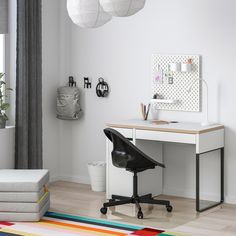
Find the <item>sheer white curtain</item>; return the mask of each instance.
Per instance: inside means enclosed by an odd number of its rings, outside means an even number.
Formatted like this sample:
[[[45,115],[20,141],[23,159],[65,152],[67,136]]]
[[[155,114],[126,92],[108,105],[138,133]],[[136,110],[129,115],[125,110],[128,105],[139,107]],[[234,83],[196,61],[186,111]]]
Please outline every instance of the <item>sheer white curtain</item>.
[[[3,59],[5,59],[4,54],[5,54],[4,41],[4,35],[2,34],[0,34],[0,73],[5,72],[5,67],[4,69],[5,64],[5,60]]]
[[[0,0],[0,34],[4,34],[8,33],[8,0]]]

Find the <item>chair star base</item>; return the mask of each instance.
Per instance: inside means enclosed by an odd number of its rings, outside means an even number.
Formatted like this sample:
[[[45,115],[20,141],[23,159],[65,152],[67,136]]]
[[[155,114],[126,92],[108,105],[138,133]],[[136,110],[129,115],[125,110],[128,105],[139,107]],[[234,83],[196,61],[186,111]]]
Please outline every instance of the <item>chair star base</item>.
[[[109,202],[103,204],[103,206],[100,211],[101,211],[102,214],[106,214],[107,212],[107,208],[109,207],[127,204],[135,204],[138,209],[137,218],[139,219],[143,219],[143,215],[140,203],[144,203],[158,205],[162,205],[166,206],[167,211],[170,212],[171,212],[173,208],[172,207],[170,204],[170,201],[164,200],[157,200],[152,197],[152,194],[148,194],[143,196],[129,197],[114,195],[112,195],[112,197],[109,201]]]
[[[112,197],[108,202],[104,203],[102,209],[101,207],[100,211],[102,214],[106,214],[107,212],[107,208],[109,207],[122,205],[127,204],[135,204],[138,209],[137,218],[139,219],[143,219],[143,215],[140,203],[152,204],[157,205],[165,205],[168,212],[172,212],[173,208],[170,204],[170,201],[166,200],[158,200],[153,198],[152,195],[153,194],[147,194],[142,196],[138,196],[137,191],[138,180],[137,179],[137,173],[134,173],[133,180],[133,196],[131,197],[122,196],[116,195],[112,195]]]

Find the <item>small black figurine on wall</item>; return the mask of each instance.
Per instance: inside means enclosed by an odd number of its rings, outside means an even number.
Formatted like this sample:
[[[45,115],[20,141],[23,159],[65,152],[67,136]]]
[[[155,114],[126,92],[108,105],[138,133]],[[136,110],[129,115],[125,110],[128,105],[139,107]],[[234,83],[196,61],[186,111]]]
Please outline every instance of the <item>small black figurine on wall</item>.
[[[73,76],[69,76],[69,87],[76,87],[76,82],[74,80]]]
[[[99,78],[98,81],[98,83],[96,87],[96,93],[98,97],[107,97],[109,93],[109,87],[107,82],[105,82],[103,78]]]
[[[84,88],[91,88],[92,86],[92,84],[88,77],[84,77]]]

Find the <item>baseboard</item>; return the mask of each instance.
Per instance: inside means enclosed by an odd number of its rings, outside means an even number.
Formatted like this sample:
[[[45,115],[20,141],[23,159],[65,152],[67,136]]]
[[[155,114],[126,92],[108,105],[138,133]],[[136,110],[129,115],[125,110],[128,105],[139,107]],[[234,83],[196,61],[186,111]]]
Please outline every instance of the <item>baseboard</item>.
[[[163,194],[166,195],[181,197],[191,198],[195,198],[195,193],[181,189],[167,188],[163,188]]]
[[[226,196],[225,198],[225,202],[231,204],[236,204],[236,197],[234,197]]]
[[[181,197],[190,198],[195,199],[196,197],[195,192],[194,192],[190,190],[188,191],[189,190],[178,189],[164,188],[163,190],[163,194],[172,196]],[[204,192],[206,193],[201,193],[201,198],[206,200],[219,201],[219,194],[218,196],[214,194]],[[226,196],[225,197],[225,203],[234,204],[236,204],[236,197]]]
[[[168,195],[180,197],[196,199],[196,195],[195,191],[188,190],[184,189],[165,188],[163,190],[163,194]],[[201,198],[205,200],[219,201],[219,195],[218,195],[211,193],[210,193],[205,192],[201,193]]]
[[[49,183],[54,183],[52,182],[60,181],[60,180],[59,176],[50,176]]]
[[[86,184],[90,184],[90,180],[89,177],[81,176],[75,176],[59,175],[61,176],[57,176],[50,178],[50,182],[60,181],[64,181],[77,183]]]

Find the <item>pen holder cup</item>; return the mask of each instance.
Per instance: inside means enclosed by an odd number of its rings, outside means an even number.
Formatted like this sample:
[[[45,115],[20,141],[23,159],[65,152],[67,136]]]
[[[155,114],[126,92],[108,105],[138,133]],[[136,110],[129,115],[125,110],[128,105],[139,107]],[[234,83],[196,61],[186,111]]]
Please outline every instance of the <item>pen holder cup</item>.
[[[192,72],[193,68],[192,69],[192,64],[188,63],[181,63],[181,72],[185,72],[186,73],[187,72],[188,73]]]
[[[151,107],[151,112],[152,120],[158,120],[159,116],[159,112],[158,109],[157,109],[155,104],[152,104]]]
[[[175,63],[171,63],[168,65],[169,71],[174,72],[180,72],[181,70],[181,63],[177,63],[179,62]]]
[[[151,104],[147,104],[149,105],[147,106],[143,104],[141,104],[141,112],[143,120],[147,120],[148,119],[149,111],[150,113]]]
[[[146,114],[141,113],[142,117],[142,121],[143,119],[144,121],[148,119],[148,115],[145,113]]]

